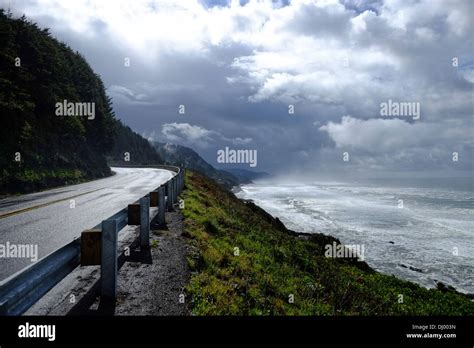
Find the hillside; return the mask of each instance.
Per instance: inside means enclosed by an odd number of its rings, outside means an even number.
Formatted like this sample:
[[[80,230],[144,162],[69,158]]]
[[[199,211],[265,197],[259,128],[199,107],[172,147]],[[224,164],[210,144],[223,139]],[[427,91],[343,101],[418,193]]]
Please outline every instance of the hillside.
[[[191,250],[188,262],[192,272],[191,280],[187,288],[192,313],[196,315],[474,315],[474,303],[462,295],[450,291],[424,288],[416,284],[376,272],[364,262],[346,258],[328,258],[324,256],[325,245],[340,242],[335,238],[318,233],[310,235],[299,234],[286,229],[282,223],[251,202],[242,201],[210,180],[196,173],[187,172],[186,189],[181,195],[184,200],[185,233]]]
[[[195,171],[215,180],[218,183],[224,187],[229,189],[241,183],[237,177],[226,171],[217,169],[204,160],[200,155],[193,150],[187,147],[179,145],[166,143],[154,142],[153,144],[158,153],[166,164],[175,165],[183,164],[188,169]]]
[[[117,164],[159,164],[163,163],[162,159],[150,142],[127,126],[118,121],[117,133],[112,151],[110,155],[110,162]],[[125,161],[125,156],[129,153],[129,161]]]
[[[111,101],[106,95],[103,82],[80,54],[52,37],[47,29],[41,29],[35,24],[28,21],[25,17],[14,19],[0,10],[0,110],[1,114],[0,133],[2,151],[0,157],[0,193],[21,193],[35,191],[49,187],[69,184],[112,175],[106,160],[107,155],[117,157],[117,153],[126,149],[135,154],[131,159],[147,163],[162,161],[145,139],[135,135],[115,119]]]

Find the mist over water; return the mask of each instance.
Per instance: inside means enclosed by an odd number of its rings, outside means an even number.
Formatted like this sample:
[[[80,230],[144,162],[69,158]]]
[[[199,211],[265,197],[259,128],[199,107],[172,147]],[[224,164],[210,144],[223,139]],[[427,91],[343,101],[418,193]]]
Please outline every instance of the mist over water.
[[[289,229],[304,232],[320,232],[337,237],[345,244],[365,244],[365,261],[374,268],[386,274],[393,274],[401,278],[417,282],[427,287],[435,287],[435,280],[454,286],[458,291],[474,293],[474,281],[473,277],[474,263],[474,187],[472,178],[435,178],[419,179],[391,179],[359,180],[351,182],[341,182],[317,181],[300,184],[280,183],[274,181],[260,182],[242,186],[238,197],[252,200],[273,215],[279,217]],[[418,272],[409,268],[410,266],[423,271]],[[399,208],[401,199],[403,203],[403,208]]]

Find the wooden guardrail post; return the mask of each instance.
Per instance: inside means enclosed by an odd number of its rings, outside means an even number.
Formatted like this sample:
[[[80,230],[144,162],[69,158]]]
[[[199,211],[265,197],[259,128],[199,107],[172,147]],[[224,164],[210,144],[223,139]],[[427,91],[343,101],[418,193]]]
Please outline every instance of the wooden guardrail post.
[[[127,209],[128,217],[128,225],[139,225],[140,223],[140,204],[136,203],[131,203],[133,204],[129,204]]]
[[[100,228],[95,228],[86,230],[81,233],[81,245],[80,250],[81,254],[80,261],[82,266],[97,265],[101,265],[101,246],[102,232]]]
[[[117,271],[117,241],[118,237],[117,224],[116,220],[104,220],[102,223],[101,264],[101,296],[105,298],[112,299],[116,299]]]
[[[150,201],[150,207],[158,207],[158,191],[154,190],[156,191],[152,191],[149,193]]]
[[[150,214],[149,208],[150,208],[150,197],[142,197],[140,200],[140,248],[149,248],[150,244],[149,242],[150,222],[149,218]]]

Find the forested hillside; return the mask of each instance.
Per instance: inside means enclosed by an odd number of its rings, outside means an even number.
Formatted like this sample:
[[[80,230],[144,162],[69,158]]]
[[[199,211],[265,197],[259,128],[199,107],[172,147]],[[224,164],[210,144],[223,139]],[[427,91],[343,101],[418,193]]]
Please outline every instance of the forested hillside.
[[[116,164],[153,164],[162,163],[162,160],[155,149],[150,143],[150,142],[135,132],[130,127],[123,125],[119,120],[118,122],[117,133],[112,153],[111,163]]]
[[[48,29],[41,29],[35,24],[28,21],[25,17],[14,19],[0,9],[0,110],[1,114],[0,135],[1,140],[0,171],[0,193],[28,192],[48,187],[78,182],[110,175],[111,171],[107,164],[106,156],[112,156],[114,161],[118,153],[129,150],[138,153],[142,152],[141,158],[145,163],[160,162],[159,157],[147,141],[136,134],[115,119],[110,99],[106,95],[102,81],[82,56],[51,36]],[[86,103],[94,106],[94,115],[58,115],[57,103],[61,103],[65,100],[69,103]],[[138,163],[135,156],[132,163]],[[117,133],[120,138],[116,144]]]

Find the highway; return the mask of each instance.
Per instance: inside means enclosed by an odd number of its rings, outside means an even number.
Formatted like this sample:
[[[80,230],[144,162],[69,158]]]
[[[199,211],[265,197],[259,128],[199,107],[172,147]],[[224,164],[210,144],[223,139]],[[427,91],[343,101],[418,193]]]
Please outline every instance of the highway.
[[[164,183],[172,177],[173,173],[163,169],[143,168],[111,168],[116,174],[110,177],[81,184],[68,186],[20,196],[6,198],[0,200],[0,281],[34,262],[30,258],[8,257],[2,255],[6,250],[19,245],[28,245],[37,246],[38,260],[79,236],[83,230],[91,228],[152,190]]]

